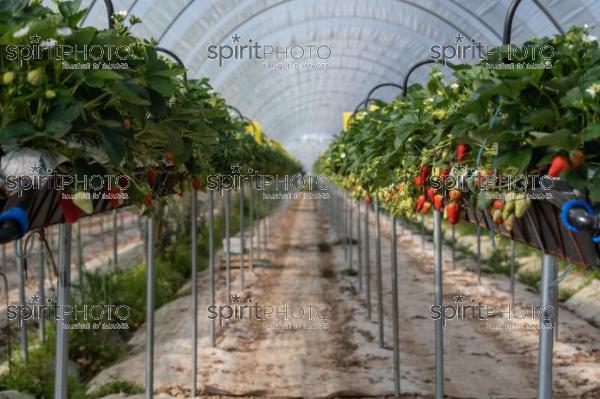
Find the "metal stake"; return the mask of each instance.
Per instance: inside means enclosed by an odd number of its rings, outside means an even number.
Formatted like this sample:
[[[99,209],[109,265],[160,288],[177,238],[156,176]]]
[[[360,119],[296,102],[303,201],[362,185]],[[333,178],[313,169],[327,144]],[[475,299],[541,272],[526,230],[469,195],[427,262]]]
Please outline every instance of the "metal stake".
[[[260,239],[261,235],[260,230],[261,232],[260,223],[262,214],[261,203],[261,198],[259,194],[256,199],[256,226],[257,232],[256,230],[257,252],[257,262],[260,262],[261,256],[261,244]]]
[[[155,266],[154,252],[155,242],[155,222],[153,218],[148,218],[147,231],[148,246],[146,278],[147,291],[146,292],[146,354],[145,377],[145,398],[150,399],[153,397],[154,367],[154,300]]]
[[[397,245],[396,222],[396,218],[392,217],[392,249],[391,253],[392,281],[392,309],[393,349],[394,372],[395,388],[395,397],[400,398],[400,363],[399,340],[399,314],[398,291],[398,281],[397,258]]]
[[[208,190],[209,208],[209,278],[209,283],[210,287],[209,291],[210,299],[210,305],[215,305],[215,278],[214,271],[215,267],[214,244],[214,190]],[[210,338],[211,346],[215,348],[215,320],[213,319],[209,325],[210,329]]]
[[[360,200],[357,200],[357,218],[356,222],[357,226],[357,234],[358,238],[357,242],[358,260],[358,279],[359,291],[362,291],[363,287],[363,277],[362,272],[363,274],[362,250],[362,245],[361,222],[360,218],[361,214],[361,204]]]
[[[514,306],[515,300],[515,243],[512,239],[510,242],[510,282],[511,302],[511,306]]]
[[[244,186],[242,183],[240,186],[240,291],[243,292],[245,287],[244,286],[244,258],[245,254],[244,229],[244,220],[245,216],[244,209]]]
[[[481,227],[478,223],[477,230],[477,286],[479,287],[481,284]]]
[[[253,273],[254,261],[254,234],[253,229],[254,231],[253,220],[253,198],[254,196],[253,191],[252,184],[250,184],[249,189],[249,232],[250,238],[249,236],[250,244],[250,272]]]
[[[113,235],[113,257],[114,267],[116,268],[118,264],[118,227],[117,212],[115,209],[112,213]]]
[[[455,225],[453,223],[451,230],[451,238],[452,236],[451,242],[452,240],[451,249],[451,257],[452,267],[455,268],[455,255],[456,245],[456,241],[455,237],[456,229]]]
[[[384,348],[384,326],[383,303],[382,273],[381,252],[381,242],[380,219],[379,200],[377,196],[375,198],[376,220],[376,268],[377,282],[376,280],[377,287],[378,309],[379,338],[381,348]]]
[[[77,234],[76,238],[77,254],[77,263],[79,286],[81,304],[84,302],[84,285],[83,262],[83,246],[81,232],[81,225],[79,219],[77,222]]]
[[[70,281],[72,229],[70,224],[64,223],[59,226],[59,276],[57,286],[58,296],[57,307],[57,311],[60,315],[60,319],[56,324],[56,344],[55,367],[55,380],[54,399],[67,399],[68,395],[68,330],[67,326],[69,313],[67,309],[70,305],[69,300],[71,280]]]
[[[41,304],[46,304],[45,291],[45,276],[44,265],[45,261],[44,256],[44,242],[41,240],[39,240],[39,254],[38,277],[38,288],[40,299],[39,299]],[[45,342],[45,317],[44,312],[40,312],[39,331],[39,337],[40,341]]]
[[[421,236],[422,246],[422,250],[425,250],[425,231],[424,233],[425,228],[424,215],[422,212],[421,217]]]
[[[434,272],[435,294],[435,306],[439,309],[443,309],[442,265],[442,251],[441,228],[441,211],[434,211]],[[443,399],[444,395],[444,379],[443,360],[444,356],[443,349],[443,318],[439,318],[435,320],[435,355],[436,377],[436,386],[435,395],[436,399]]]
[[[26,295],[25,288],[24,261],[26,254],[20,252],[21,240],[17,240],[15,243],[15,252],[17,263],[18,272],[19,294],[19,303],[23,308],[25,305],[25,299]],[[23,360],[25,365],[28,363],[28,342],[27,325],[26,320],[19,319],[20,327],[20,343]],[[25,248],[24,252],[27,250]]]
[[[367,310],[368,318],[370,321],[372,316],[371,297],[371,287],[370,254],[370,244],[369,214],[370,210],[368,205],[365,202],[365,258],[366,280],[366,288]]]
[[[231,201],[231,192],[228,188],[225,193],[225,221],[226,253],[226,282],[227,302],[229,305],[231,298],[231,272],[230,239],[230,223]]]
[[[7,345],[8,365],[9,376],[11,374],[12,368],[12,338],[11,340],[12,333],[10,323],[10,319],[6,318],[6,325],[5,327],[6,329]],[[7,308],[9,305],[9,289],[7,277],[5,272],[0,272],[0,277],[2,278],[4,285],[5,304]]]
[[[555,300],[555,291],[552,286],[557,266],[556,258],[550,255],[543,254],[543,259],[541,283],[541,298],[540,319],[539,342],[538,369],[538,382],[537,399],[548,399],[552,397],[552,366],[553,338],[553,331],[555,320],[555,312],[554,308]]]
[[[354,243],[353,234],[353,213],[352,200],[350,197],[349,202],[347,198],[348,218],[348,239],[349,243],[348,248],[349,253],[348,256],[348,266],[350,270],[353,270],[353,247]]]
[[[191,228],[190,232],[191,236],[191,256],[192,304],[192,372],[191,393],[191,397],[196,397],[197,377],[198,336],[198,292],[197,287],[198,283],[197,270],[197,195],[196,191],[192,190],[191,195],[191,207],[190,211],[191,215]]]

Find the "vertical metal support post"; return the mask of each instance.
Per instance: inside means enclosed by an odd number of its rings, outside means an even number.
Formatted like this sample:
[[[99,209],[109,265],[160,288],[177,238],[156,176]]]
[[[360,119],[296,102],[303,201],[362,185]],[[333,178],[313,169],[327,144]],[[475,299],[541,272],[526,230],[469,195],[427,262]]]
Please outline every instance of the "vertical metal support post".
[[[230,223],[231,201],[231,191],[226,189],[225,194],[225,221],[226,257],[226,281],[227,303],[230,304],[231,298],[231,272],[230,239]]]
[[[113,209],[112,216],[112,222],[113,248],[113,261],[115,269],[118,265],[118,228],[117,211]]]
[[[363,287],[363,273],[362,250],[362,243],[361,220],[361,203],[359,198],[356,202],[357,210],[357,216],[356,220],[357,228],[357,247],[358,269],[358,281],[359,291],[362,291]]]
[[[554,297],[555,293],[553,286],[553,282],[557,265],[557,259],[553,256],[544,254],[542,267],[541,290],[540,324],[539,337],[538,372],[538,380],[537,399],[550,399],[552,396],[552,366],[553,338],[553,330],[555,323]]]
[[[554,289],[554,303],[553,307],[554,311],[554,340],[558,342],[559,318],[559,287],[560,281],[558,280],[559,276],[559,269],[557,265],[554,269],[553,287]]]
[[[443,305],[442,267],[442,250],[441,227],[441,211],[434,211],[434,273],[435,295],[434,303],[438,309],[442,309]],[[435,399],[444,399],[444,378],[443,361],[444,357],[443,348],[443,318],[435,319],[435,353],[436,379]]]
[[[145,398],[150,399],[153,397],[154,369],[154,305],[155,261],[154,257],[155,237],[155,222],[153,218],[149,218],[147,226],[148,244],[148,249],[146,271],[146,284],[147,288],[146,295],[146,351],[145,378]]]
[[[425,250],[425,226],[424,215],[422,212],[421,217],[421,238],[422,250]]]
[[[262,212],[261,205],[261,199],[260,195],[257,195],[256,200],[256,224],[257,232],[256,230],[257,252],[257,262],[259,262],[261,257],[261,244],[260,240],[261,234],[261,229],[260,224]],[[254,190],[257,187],[253,187]]]
[[[191,397],[196,397],[197,377],[198,336],[198,292],[197,288],[198,283],[197,270],[197,194],[195,190],[191,190],[191,202],[190,206],[191,220],[190,232],[191,236],[191,261],[192,309],[192,370],[191,393]]]
[[[400,362],[399,339],[399,312],[398,289],[398,279],[397,244],[396,218],[392,217],[392,241],[391,256],[392,278],[392,309],[393,349],[394,374],[395,388],[395,397],[400,398]]]
[[[12,340],[11,335],[12,337],[11,325],[10,321],[7,317],[5,329],[6,329],[7,346],[8,366],[9,375],[11,374],[12,368]],[[9,290],[8,281],[6,276],[7,270],[4,272],[0,272],[0,277],[4,284],[4,296],[5,306],[8,307],[9,305]]]
[[[249,188],[249,224],[248,228],[249,232],[250,248],[250,272],[253,273],[254,261],[254,238],[253,213],[254,213],[253,209],[254,203],[253,205],[254,192],[253,194],[252,179]]]
[[[45,261],[44,252],[44,242],[40,239],[38,243],[39,248],[38,271],[38,289],[40,298],[39,299],[41,304],[46,304],[45,291],[45,276],[44,265]],[[45,317],[44,312],[40,312],[39,329],[39,337],[40,341],[45,342]]]
[[[451,242],[452,240],[451,249],[451,257],[452,267],[455,268],[455,262],[456,256],[455,258],[456,246],[456,227],[453,223],[451,230]]]
[[[378,313],[379,335],[380,347],[384,348],[384,325],[383,302],[382,273],[381,250],[381,239],[380,218],[379,199],[377,195],[375,198],[376,218],[376,275],[377,279],[376,283],[378,303]]]
[[[244,205],[245,195],[243,182],[240,186],[240,253],[239,257],[240,261],[239,268],[240,266],[240,291],[243,292],[245,288],[244,285],[244,268],[245,246],[244,219],[245,218]]]
[[[477,286],[480,287],[481,283],[481,226],[482,225],[478,224],[477,229],[477,280]]]
[[[84,285],[83,262],[83,246],[81,232],[81,224],[79,219],[77,222],[77,229],[76,246],[77,264],[78,276],[79,284],[80,298],[81,303],[84,303]]]
[[[371,263],[370,260],[370,239],[369,216],[370,208],[365,202],[365,217],[364,221],[365,225],[365,262],[366,284],[366,289],[367,311],[368,318],[370,321],[372,316],[371,295],[371,271],[370,267]]]
[[[56,344],[55,367],[55,376],[54,399],[68,399],[68,327],[64,324],[68,323],[68,313],[67,308],[69,305],[70,286],[72,229],[70,224],[64,223],[59,226],[59,274],[57,286],[58,295],[57,306],[57,310],[60,314],[60,317],[56,324]]]
[[[514,306],[515,302],[515,243],[512,239],[510,242],[510,284],[511,302],[511,306]]]
[[[20,249],[21,245],[21,240],[17,240],[15,243],[15,255],[17,262],[18,275],[19,291],[19,303],[22,307],[26,305],[25,299],[26,295],[25,288],[25,281],[24,260],[27,253],[21,253]],[[23,360],[26,365],[28,362],[28,340],[27,325],[26,320],[19,320],[20,324],[20,343]]]
[[[210,306],[215,304],[215,276],[214,272],[215,266],[214,241],[214,191],[209,189],[208,191],[209,209],[209,214],[208,218],[209,226],[209,283]],[[213,348],[215,345],[215,321],[214,319],[209,323],[210,331],[210,343]]]
[[[349,243],[348,248],[348,266],[350,270],[353,270],[353,248],[354,244],[353,233],[353,208],[352,199],[350,195],[347,199],[348,217],[348,239]]]

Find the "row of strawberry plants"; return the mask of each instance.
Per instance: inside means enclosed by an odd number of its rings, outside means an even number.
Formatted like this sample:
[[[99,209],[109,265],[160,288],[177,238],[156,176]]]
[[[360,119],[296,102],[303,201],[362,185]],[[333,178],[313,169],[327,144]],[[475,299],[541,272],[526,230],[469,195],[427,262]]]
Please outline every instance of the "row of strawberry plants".
[[[389,104],[380,104],[353,120],[346,133],[337,136],[317,162],[316,169],[334,176],[341,185],[361,198],[377,195],[391,212],[398,216],[410,216],[417,212],[428,213],[431,207],[444,211],[446,217],[452,224],[459,223],[466,207],[475,205],[486,212],[496,225],[502,224],[510,231],[516,219],[524,215],[532,201],[525,195],[530,176],[542,176],[543,184],[557,187],[566,185],[579,197],[597,205],[600,201],[600,53],[597,39],[589,34],[587,27],[577,27],[564,34],[549,38],[534,38],[519,49],[513,50],[529,68],[511,67],[500,50],[478,65],[461,65],[452,67],[454,79],[446,83],[439,69],[434,68],[426,85],[411,85],[405,98],[401,96]],[[554,51],[550,64],[534,65],[541,52],[521,49],[544,49],[547,56],[549,46]],[[507,184],[506,176],[514,176],[512,185]]]
[[[105,175],[130,177],[127,190],[109,189],[115,198],[126,191],[130,204],[152,206],[161,200],[153,188],[162,172],[170,170],[173,192],[181,192],[189,188],[200,189],[207,174],[229,171],[230,165],[242,161],[246,168],[259,169],[265,173],[299,170],[299,165],[279,146],[267,139],[259,143],[245,129],[244,122],[231,116],[226,103],[211,87],[205,79],[184,81],[178,77],[183,73],[179,66],[158,55],[155,41],[138,39],[131,34],[130,27],[140,22],[137,18],[115,15],[115,28],[106,30],[77,26],[87,11],[80,8],[80,0],[58,3],[56,11],[47,8],[38,0],[0,0],[0,87],[0,157],[26,148],[50,154],[60,161],[55,173],[80,176]],[[74,221],[83,210],[90,211],[91,205],[84,200],[72,205],[66,200],[60,203]]]

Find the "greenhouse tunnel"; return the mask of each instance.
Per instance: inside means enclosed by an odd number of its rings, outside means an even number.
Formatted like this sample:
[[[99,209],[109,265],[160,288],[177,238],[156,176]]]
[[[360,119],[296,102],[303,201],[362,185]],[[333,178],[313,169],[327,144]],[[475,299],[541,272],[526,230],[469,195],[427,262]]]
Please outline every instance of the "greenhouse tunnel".
[[[600,398],[600,0],[0,0],[0,249],[0,398],[172,398],[187,397],[344,398]]]

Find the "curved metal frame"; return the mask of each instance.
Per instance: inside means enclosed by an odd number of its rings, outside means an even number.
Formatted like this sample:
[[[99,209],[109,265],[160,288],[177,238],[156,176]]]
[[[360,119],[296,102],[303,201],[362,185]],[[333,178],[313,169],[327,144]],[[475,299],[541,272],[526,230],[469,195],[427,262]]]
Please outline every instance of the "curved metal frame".
[[[231,110],[235,112],[241,120],[246,122],[246,123],[250,125],[255,135],[256,135],[257,132],[256,127],[253,122],[253,121],[243,115],[239,109],[231,105],[227,104],[226,107]]]
[[[453,66],[453,63],[446,61],[442,63],[437,60],[430,59],[426,59],[415,64],[411,67],[405,76],[403,83],[402,94],[403,97],[405,97],[407,93],[408,87],[408,81],[411,75],[415,70],[424,65],[435,63],[436,64]]]
[[[512,29],[513,21],[515,13],[520,4],[521,4],[522,0],[513,0],[510,5],[507,11],[504,24],[503,35],[503,45],[507,45],[511,43]],[[542,4],[537,0],[532,0],[540,10],[551,22],[560,34],[564,33],[564,31],[560,25],[556,20]]]
[[[161,52],[168,55],[174,59],[183,69],[183,75],[184,81],[186,84],[188,80],[187,77],[187,71],[185,66],[181,58],[172,51],[168,49],[161,47],[156,46],[155,49],[157,52]]]
[[[106,5],[108,17],[108,25],[109,29],[115,28],[114,27],[114,21],[113,17],[114,13],[114,6],[111,0],[104,0],[105,5]]]
[[[390,83],[385,83],[379,84],[372,88],[367,95],[366,99],[365,100],[365,107],[369,102],[371,98],[371,95],[377,90],[384,87],[394,87],[403,90],[403,86],[400,85],[392,82],[388,82]]]

